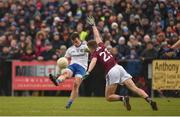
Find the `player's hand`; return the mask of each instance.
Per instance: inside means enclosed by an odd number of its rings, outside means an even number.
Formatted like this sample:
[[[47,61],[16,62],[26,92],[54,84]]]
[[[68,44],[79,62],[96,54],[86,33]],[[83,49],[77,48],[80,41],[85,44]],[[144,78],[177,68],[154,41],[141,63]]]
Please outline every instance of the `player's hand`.
[[[89,75],[89,72],[85,72],[87,73],[83,76],[83,79],[87,79]]]
[[[87,23],[92,26],[95,26],[95,20],[93,16],[88,16],[86,20]]]

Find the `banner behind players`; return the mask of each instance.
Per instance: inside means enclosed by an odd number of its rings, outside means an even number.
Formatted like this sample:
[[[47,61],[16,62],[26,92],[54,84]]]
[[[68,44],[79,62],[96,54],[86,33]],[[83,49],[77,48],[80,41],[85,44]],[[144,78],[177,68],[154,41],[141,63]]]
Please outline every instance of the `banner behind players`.
[[[179,90],[180,88],[180,61],[178,60],[154,60],[153,63],[153,74],[152,79],[153,77],[152,87],[153,89],[166,90]]]
[[[56,71],[56,62],[54,61],[32,61],[28,62],[22,61],[13,61],[12,64],[12,90],[71,90],[72,88],[73,83],[73,79],[68,79],[59,86],[54,86],[54,84],[50,81],[48,77],[50,72],[51,73],[54,75],[57,74]]]

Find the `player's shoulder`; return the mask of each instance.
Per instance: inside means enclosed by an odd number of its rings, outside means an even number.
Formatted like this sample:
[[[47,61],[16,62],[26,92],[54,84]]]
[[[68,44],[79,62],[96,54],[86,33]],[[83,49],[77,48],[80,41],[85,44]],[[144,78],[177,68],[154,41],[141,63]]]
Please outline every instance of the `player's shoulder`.
[[[96,52],[102,51],[105,47],[103,42],[99,42],[101,43],[98,43],[98,47],[96,48]]]
[[[74,45],[70,46],[67,50],[67,51],[71,51],[75,49],[75,46]]]
[[[87,46],[87,41],[82,41],[81,44],[81,46]]]
[[[87,48],[87,43],[84,41],[83,41],[80,46],[80,48]]]
[[[104,44],[105,43],[102,42],[98,43],[98,46],[102,47],[103,46],[104,48]]]

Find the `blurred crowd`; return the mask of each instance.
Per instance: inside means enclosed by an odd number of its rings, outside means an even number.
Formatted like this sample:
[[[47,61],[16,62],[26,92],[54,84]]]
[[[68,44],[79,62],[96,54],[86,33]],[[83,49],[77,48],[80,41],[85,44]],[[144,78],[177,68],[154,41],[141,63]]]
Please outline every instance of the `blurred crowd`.
[[[180,58],[180,54],[179,50],[173,50],[169,47],[180,39],[180,0],[76,0],[76,2],[69,0],[48,0],[45,2],[42,0],[0,0],[0,60],[10,60],[14,59],[23,60],[55,60],[60,57],[63,56],[66,51],[72,44],[69,38],[72,32],[77,31],[80,35],[80,39],[83,41],[87,41],[93,39],[92,29],[86,24],[86,17],[90,15],[94,16],[96,21],[97,26],[101,34],[106,46],[118,60],[131,59],[142,59],[140,60],[156,58],[164,59],[175,58],[175,59]]]

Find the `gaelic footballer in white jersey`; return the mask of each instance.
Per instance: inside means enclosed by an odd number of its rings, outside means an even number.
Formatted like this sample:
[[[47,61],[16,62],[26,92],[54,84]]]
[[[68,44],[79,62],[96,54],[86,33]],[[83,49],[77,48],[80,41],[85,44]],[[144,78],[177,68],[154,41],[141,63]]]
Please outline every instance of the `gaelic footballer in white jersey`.
[[[86,74],[87,67],[88,63],[88,48],[86,44],[80,40],[79,35],[77,32],[74,32],[70,37],[73,44],[74,45],[69,48],[68,49],[64,57],[71,61],[70,62],[70,63],[67,68],[66,68],[62,71],[60,76],[56,77],[50,74],[49,78],[54,84],[58,86],[59,85],[66,79],[69,78],[75,78],[73,86],[69,100],[66,106],[66,109],[69,109],[74,101],[78,95],[79,88],[82,81],[83,76]]]

